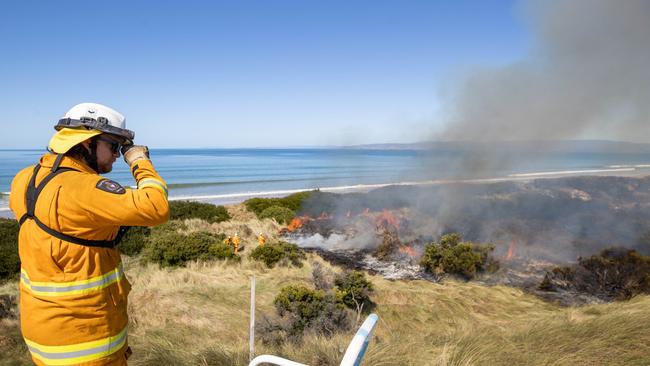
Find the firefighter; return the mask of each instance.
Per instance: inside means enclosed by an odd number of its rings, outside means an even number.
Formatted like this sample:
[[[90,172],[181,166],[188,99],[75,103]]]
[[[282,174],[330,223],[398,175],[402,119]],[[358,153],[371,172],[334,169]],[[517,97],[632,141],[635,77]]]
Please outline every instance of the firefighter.
[[[232,242],[234,253],[237,254],[239,249],[240,243],[240,239],[237,232],[232,238]]]
[[[232,238],[229,234],[229,236],[227,236],[227,238],[223,240],[223,243],[229,246],[232,246]]]
[[[266,239],[263,233],[259,233],[258,237],[257,238],[259,247],[260,246],[264,246],[266,242]]]
[[[127,299],[131,285],[125,276],[117,245],[129,226],[153,226],[167,222],[169,215],[166,184],[155,170],[150,160],[147,147],[133,144],[134,133],[125,128],[125,118],[118,112],[101,104],[83,103],[72,107],[57,123],[46,154],[41,157],[38,164],[23,169],[13,178],[9,205],[19,221],[19,252],[21,263],[20,292],[20,310],[21,332],[36,365],[125,365],[130,352],[127,340]],[[110,172],[121,151],[137,184],[137,189],[126,188],[99,175]]]

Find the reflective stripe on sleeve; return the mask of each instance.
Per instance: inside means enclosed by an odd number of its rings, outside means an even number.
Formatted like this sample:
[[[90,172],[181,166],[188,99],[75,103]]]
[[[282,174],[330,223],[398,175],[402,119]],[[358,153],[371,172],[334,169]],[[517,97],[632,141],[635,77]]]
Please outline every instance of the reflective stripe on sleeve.
[[[145,178],[138,182],[138,189],[140,189],[146,187],[152,187],[160,190],[164,193],[166,198],[168,195],[168,189],[166,185],[161,181],[157,179],[151,178]]]
[[[126,327],[116,335],[98,340],[76,344],[61,346],[49,346],[41,345],[28,339],[24,339],[33,357],[34,357],[46,364],[51,365],[68,365],[97,360],[101,358],[106,357],[118,351],[125,345],[127,338],[127,329]]]
[[[21,284],[33,294],[43,296],[63,296],[84,294],[100,290],[108,286],[121,280],[124,276],[122,265],[120,264],[117,268],[103,275],[91,278],[86,280],[67,282],[35,282],[30,280],[26,271],[21,268]]]

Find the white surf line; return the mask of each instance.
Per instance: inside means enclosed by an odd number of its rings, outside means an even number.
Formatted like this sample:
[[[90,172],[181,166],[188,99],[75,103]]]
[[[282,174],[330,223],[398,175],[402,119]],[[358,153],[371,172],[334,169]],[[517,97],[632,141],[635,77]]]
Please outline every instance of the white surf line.
[[[530,177],[552,175],[566,175],[575,174],[596,173],[619,172],[624,172],[635,171],[637,168],[631,167],[629,168],[603,169],[587,170],[562,171],[541,172],[533,173],[523,173],[513,174],[507,175],[510,177]]]
[[[637,165],[610,165],[606,167],[609,168],[637,168],[641,169],[646,168],[650,168],[650,164],[639,164]]]
[[[315,190],[327,192],[348,191],[362,191],[393,186],[409,186],[432,185],[437,185],[459,183],[490,183],[506,181],[521,180],[526,178],[508,177],[502,177],[500,178],[488,178],[445,180],[416,181],[408,182],[402,182],[375,184],[364,184],[343,186],[331,187],[316,187],[299,189],[257,192],[250,192],[212,195],[190,196],[183,196],[169,197],[169,201],[182,200],[203,200],[226,199],[233,199],[247,197],[274,196],[279,196],[302,192]]]

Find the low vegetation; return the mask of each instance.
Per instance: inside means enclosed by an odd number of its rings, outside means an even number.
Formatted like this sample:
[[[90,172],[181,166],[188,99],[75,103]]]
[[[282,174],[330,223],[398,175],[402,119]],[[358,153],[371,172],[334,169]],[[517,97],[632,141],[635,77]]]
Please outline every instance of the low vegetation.
[[[224,206],[216,206],[212,204],[189,201],[180,200],[176,201],[170,201],[170,220],[181,220],[193,218],[196,218],[204,220],[210,223],[226,221],[231,218]]]
[[[303,201],[307,199],[310,196],[311,192],[298,192],[282,198],[253,198],[243,202],[247,209],[255,214],[259,219],[268,218],[274,218],[279,223],[288,223],[296,214],[301,208]]]
[[[163,266],[176,266],[185,265],[188,261],[201,260],[228,259],[239,260],[239,256],[235,254],[232,247],[223,243],[226,236],[223,234],[217,234],[200,231],[187,233],[177,232],[172,224],[168,227],[163,226],[155,229],[153,233],[148,239],[142,253],[144,259],[151,262],[157,263]]]
[[[322,266],[316,262],[312,264],[312,277],[315,288],[301,284],[294,284],[283,287],[272,301],[275,307],[275,314],[263,316],[259,329],[263,343],[278,346],[287,343],[300,344],[306,336],[322,336],[331,337],[336,334],[349,331],[360,318],[365,306],[367,310],[372,302],[369,297],[374,288],[363,272],[357,271],[344,272],[336,275],[333,287],[323,288],[323,284],[329,281],[321,281],[324,275],[329,277],[335,276],[327,271],[324,271]]]
[[[263,262],[267,267],[272,268],[278,263],[283,266],[292,265],[299,267],[303,266],[301,261],[305,259],[305,254],[297,245],[283,241],[279,241],[274,243],[270,243],[266,245],[257,247],[251,252],[250,256],[252,260]]]
[[[122,254],[132,256],[136,255],[140,253],[144,247],[147,239],[151,234],[151,228],[147,227],[131,227],[123,237],[118,247]]]
[[[281,224],[288,224],[295,216],[295,212],[288,208],[279,206],[270,206],[262,211],[258,216],[261,219],[266,219],[264,218],[272,219]]]
[[[18,236],[19,226],[17,220],[0,218],[0,282],[7,279],[12,278],[20,271],[20,261],[18,253]]]
[[[439,242],[434,242],[427,245],[421,258],[420,265],[424,267],[426,271],[435,274],[442,274],[447,273],[461,276],[466,279],[471,279],[475,277],[478,272],[496,269],[497,263],[490,258],[490,253],[494,250],[494,246],[490,244],[478,244],[470,242],[463,242],[460,234],[453,233],[442,236]]]
[[[337,301],[347,307],[360,313],[371,308],[375,304],[371,301],[370,296],[374,290],[374,288],[371,282],[367,280],[365,273],[361,271],[347,271],[336,276],[334,282]]]
[[[638,294],[650,294],[650,256],[645,256],[634,250],[626,249],[615,249],[604,249],[600,254],[584,258],[580,258],[577,264],[573,266],[556,267],[546,275],[539,288],[546,291],[553,291],[558,289],[571,290],[595,296],[607,301],[629,299]]]

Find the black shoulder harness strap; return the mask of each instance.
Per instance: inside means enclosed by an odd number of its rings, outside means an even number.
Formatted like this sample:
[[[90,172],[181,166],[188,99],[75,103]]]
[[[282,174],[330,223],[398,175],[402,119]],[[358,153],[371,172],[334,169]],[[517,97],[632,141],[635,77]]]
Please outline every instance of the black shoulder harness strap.
[[[117,246],[130,227],[121,226],[115,240],[91,240],[70,236],[52,229],[43,223],[35,214],[35,207],[37,199],[43,189],[55,176],[68,171],[76,171],[76,169],[68,168],[60,168],[59,166],[64,155],[60,154],[56,159],[50,173],[36,186],[35,182],[37,174],[41,167],[39,163],[36,165],[27,188],[26,197],[26,206],[27,212],[20,218],[19,223],[20,226],[28,219],[32,219],[42,230],[59,239],[76,244],[85,246],[109,248],[113,248]]]

